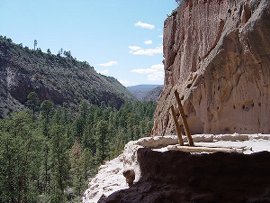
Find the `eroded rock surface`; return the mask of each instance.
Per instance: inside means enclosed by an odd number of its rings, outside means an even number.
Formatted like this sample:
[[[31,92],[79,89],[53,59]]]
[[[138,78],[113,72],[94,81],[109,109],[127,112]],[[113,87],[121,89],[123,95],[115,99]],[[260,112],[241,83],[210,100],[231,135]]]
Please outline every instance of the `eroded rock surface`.
[[[137,151],[140,149],[150,149],[153,151],[162,152],[166,152],[177,146],[178,142],[176,134],[170,136],[158,136],[143,138],[136,141],[132,141],[127,144],[122,154],[115,159],[107,162],[101,166],[98,173],[94,178],[90,180],[88,189],[84,192],[83,201],[85,203],[93,203],[106,201],[107,197],[113,193],[120,190],[129,188],[128,183],[132,183],[134,178],[134,184],[130,184],[133,193],[132,196],[127,196],[123,202],[132,202],[136,195],[136,190],[138,189],[138,195],[145,196],[145,194],[139,194],[142,193],[147,193],[148,199],[153,196],[152,192],[161,195],[163,190],[162,188],[166,182],[167,185],[165,188],[174,188],[173,190],[179,190],[179,185],[175,187],[174,183],[167,182],[165,180],[167,176],[171,173],[171,168],[178,167],[172,158],[168,158],[167,163],[162,159],[167,157],[159,154],[152,160],[148,156],[145,160],[149,161],[148,166],[145,165],[141,166],[141,162],[139,161]],[[262,151],[266,151],[270,152],[270,135],[264,134],[222,134],[218,135],[208,134],[203,134],[193,135],[193,139],[196,145],[196,146],[215,147],[232,147],[242,149],[247,149],[242,152],[248,154],[250,154]],[[159,167],[162,173],[168,168],[168,174],[164,176],[164,182],[156,187],[151,182],[145,182],[141,183],[141,180],[145,174],[142,174],[141,167],[145,167],[144,170],[146,170],[149,165],[149,174],[154,173],[153,167],[157,167],[157,171]],[[158,158],[160,156],[162,165],[158,166]],[[183,164],[181,171],[179,168],[179,172],[185,170]],[[121,200],[117,197],[114,201],[118,202]],[[184,137],[184,142],[187,143],[186,137]],[[187,152],[187,159],[190,156]],[[175,173],[170,175],[174,177]],[[176,159],[176,163],[181,163],[179,162]],[[137,203],[140,199],[136,199]],[[257,163],[260,163],[259,158]],[[220,162],[216,160],[218,164]]]
[[[171,151],[160,153],[149,149],[143,148],[138,150],[138,160],[140,165],[142,177],[139,182],[133,185],[128,189],[122,190],[112,194],[109,198],[98,201],[104,203],[151,203],[167,203],[171,202],[175,203],[188,202],[235,202],[270,202],[270,165],[269,161],[270,157],[270,152],[265,152],[255,153],[250,155],[233,153],[195,154]]]
[[[176,89],[181,95],[190,128],[192,133],[230,133],[237,132],[241,133],[270,132],[270,86],[270,0],[238,0],[234,1],[220,0],[216,1],[193,0],[184,2],[166,21],[164,29],[165,85],[157,106],[152,134],[157,135],[170,134],[174,131],[173,120],[169,112],[170,105],[177,105],[173,94]]]
[[[105,199],[109,195],[114,192],[126,188],[128,188],[128,184],[132,182],[138,182],[141,176],[139,165],[137,159],[137,150],[144,147],[151,148],[160,148],[175,144],[177,143],[177,136],[164,136],[162,137],[149,137],[140,139],[136,141],[132,141],[127,144],[124,149],[123,153],[116,158],[112,160],[107,162],[99,168],[98,174],[91,180],[90,180],[88,189],[85,192],[83,196],[83,203],[96,203],[100,199]],[[127,179],[123,176],[127,174]],[[135,176],[134,179],[130,176]],[[130,173],[135,173],[131,175]],[[129,172],[129,174],[126,173]]]

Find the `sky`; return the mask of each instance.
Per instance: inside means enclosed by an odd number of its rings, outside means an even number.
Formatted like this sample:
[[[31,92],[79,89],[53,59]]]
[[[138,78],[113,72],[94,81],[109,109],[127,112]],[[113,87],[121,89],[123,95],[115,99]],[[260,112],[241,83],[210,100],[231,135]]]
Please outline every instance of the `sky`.
[[[87,61],[91,65],[95,67],[96,71],[102,74],[115,77],[125,86],[129,86],[141,84],[163,84],[164,80],[164,75],[162,45],[163,23],[166,18],[177,6],[175,0],[106,0],[108,1],[92,0],[0,0],[0,35],[6,36],[12,39],[17,44],[21,43],[25,46],[33,48],[35,39],[38,43],[37,47],[41,48],[45,53],[48,48],[56,55],[60,49],[71,51],[72,56],[82,61]]]

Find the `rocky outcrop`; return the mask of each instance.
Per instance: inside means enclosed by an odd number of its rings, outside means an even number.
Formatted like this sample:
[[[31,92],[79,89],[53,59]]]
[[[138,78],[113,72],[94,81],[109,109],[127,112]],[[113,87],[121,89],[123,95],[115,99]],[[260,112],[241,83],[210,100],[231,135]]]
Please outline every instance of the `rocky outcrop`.
[[[140,171],[139,165],[137,159],[137,150],[144,147],[153,148],[164,147],[168,145],[176,144],[177,140],[176,136],[166,136],[162,137],[149,137],[140,139],[136,141],[132,141],[127,144],[124,149],[123,153],[116,158],[108,162],[100,167],[98,174],[94,178],[90,180],[88,187],[83,196],[83,203],[96,203],[100,199],[105,198],[114,192],[119,190],[128,188],[129,180],[124,177],[128,176],[126,174],[131,172],[134,173],[134,182],[138,182],[141,176]]]
[[[245,202],[270,202],[270,165],[269,161],[270,157],[270,152],[265,152],[255,153],[250,155],[233,153],[193,154],[182,152],[171,151],[165,152],[158,152],[147,149],[138,149],[138,161],[140,165],[141,173],[141,178],[139,182],[133,185],[128,189],[118,191],[107,198],[99,201],[101,203],[120,203],[124,202],[135,203],[153,203],[172,202],[176,203],[187,202],[205,202],[209,203],[220,202],[232,202],[236,203]]]
[[[109,202],[143,202],[147,202],[151,200],[164,195],[168,192],[172,194],[165,188],[169,188],[178,193],[182,185],[185,190],[189,182],[181,183],[170,182],[170,178],[177,180],[177,177],[184,176],[188,179],[188,175],[193,172],[183,172],[186,170],[188,171],[189,167],[199,167],[196,161],[196,157],[200,157],[201,162],[205,157],[208,166],[202,164],[202,167],[216,168],[220,167],[221,172],[227,168],[226,163],[230,167],[238,168],[244,171],[250,169],[245,167],[244,162],[236,163],[239,157],[235,155],[231,156],[229,154],[221,156],[221,160],[226,159],[224,163],[217,161],[218,157],[216,157],[215,162],[207,156],[203,156],[186,153],[182,154],[179,161],[176,153],[167,151],[175,151],[178,143],[177,136],[171,135],[169,136],[158,136],[142,138],[136,141],[132,141],[127,144],[122,154],[112,160],[107,162],[99,168],[98,174],[94,178],[90,180],[89,185],[83,196],[83,203]],[[263,151],[270,151],[269,147],[270,143],[270,135],[260,134],[221,134],[219,135],[207,134],[192,135],[196,146],[209,147],[223,147],[239,149],[245,154],[250,154]],[[153,151],[140,154],[140,149],[148,149]],[[163,152],[166,154],[155,153],[152,160],[152,152]],[[256,164],[262,164],[258,155]],[[200,173],[200,167],[197,171],[193,170],[195,177],[198,172]],[[209,170],[209,176],[213,177],[218,174],[212,174]],[[185,195],[194,194],[188,190],[186,194],[184,190]],[[178,201],[156,201],[157,202],[180,202]],[[232,161],[229,165],[227,161],[232,157]],[[186,160],[181,166],[181,160]],[[108,198],[113,192],[117,193]],[[180,170],[174,174],[173,170]],[[246,181],[253,181],[251,177]],[[183,141],[187,143],[186,136]],[[188,163],[188,159],[194,160]],[[162,174],[162,177],[158,177],[158,174]],[[155,181],[156,177],[160,184]],[[172,157],[168,156],[172,153]],[[270,178],[267,174],[266,178]],[[149,179],[146,180],[146,175]],[[124,195],[127,191],[127,196]],[[221,164],[217,166],[216,163]],[[208,163],[208,157],[210,160]],[[236,172],[239,172],[237,168]],[[129,190],[123,190],[130,188]]]
[[[241,133],[270,132],[270,60],[270,0],[238,0],[234,1],[220,0],[191,0],[184,1],[180,7],[172,13],[165,22],[164,33],[165,85],[157,106],[152,134],[156,135],[171,134],[174,130],[172,117],[169,112],[170,105],[177,105],[174,96],[174,91],[179,90],[190,127],[192,133],[230,133],[237,132]]]
[[[127,100],[134,99],[134,97],[114,78],[101,75],[96,72],[93,67],[86,62],[81,62],[72,57],[64,57],[51,54],[46,54],[38,50],[31,50],[26,47],[12,43],[10,39],[0,36],[0,117],[6,116],[10,112],[22,109],[27,99],[27,95],[32,91],[36,92],[41,102],[42,101],[48,99],[61,106],[64,102],[70,106],[74,106],[80,103],[82,100],[86,100],[90,103],[95,104],[103,104],[112,106],[118,108]]]

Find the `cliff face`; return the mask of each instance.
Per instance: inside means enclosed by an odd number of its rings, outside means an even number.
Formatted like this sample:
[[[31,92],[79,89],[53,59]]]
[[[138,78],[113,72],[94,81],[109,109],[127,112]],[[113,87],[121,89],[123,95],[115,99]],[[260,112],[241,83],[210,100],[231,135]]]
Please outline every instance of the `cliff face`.
[[[88,189],[84,192],[83,199],[83,203],[121,203],[126,202],[139,203],[196,202],[270,202],[270,176],[269,172],[270,168],[270,151],[269,147],[270,143],[270,134],[236,134],[202,134],[192,135],[197,146],[217,146],[232,150],[232,145],[234,153],[217,152],[219,153],[208,153],[202,149],[202,153],[193,153],[179,151],[178,139],[176,135],[147,137],[134,141],[130,141],[125,147],[123,153],[116,158],[107,162],[99,168],[98,174],[89,182]],[[127,176],[127,172],[133,172],[134,176]],[[128,185],[130,180],[134,180],[133,184]],[[188,142],[185,136],[184,142]],[[187,147],[186,150],[191,148]]]
[[[164,32],[165,86],[161,95],[155,115],[155,123],[153,129],[153,135],[170,134],[173,130],[173,121],[169,111],[170,105],[177,105],[173,93],[176,89],[181,95],[187,117],[192,133],[203,133],[256,132],[270,132],[270,86],[270,1],[266,0],[195,0],[190,0],[183,3],[165,22]]]
[[[236,203],[245,202],[270,202],[269,185],[270,178],[269,174],[270,166],[269,162],[270,152],[260,152],[249,155],[243,154],[231,153],[197,154],[193,154],[174,151],[158,152],[143,148],[138,150],[138,160],[141,171],[141,178],[138,183],[134,184],[128,189],[121,190],[112,194],[107,198],[101,199],[98,203],[121,203],[125,202],[140,203],[161,203],[176,202],[174,203],[191,202],[211,203],[218,202],[232,202]]]
[[[64,102],[71,106],[76,105],[83,100],[89,101],[89,103],[98,104],[103,103],[117,108],[121,106],[125,100],[134,98],[116,79],[98,74],[93,68],[85,62],[78,61],[71,57],[63,57],[50,54],[46,54],[38,50],[34,51],[11,42],[11,40],[1,37],[0,40],[0,117],[4,117],[10,112],[23,108],[24,105],[27,99],[27,95],[32,91],[35,91],[38,95],[41,101],[48,99],[61,106]]]

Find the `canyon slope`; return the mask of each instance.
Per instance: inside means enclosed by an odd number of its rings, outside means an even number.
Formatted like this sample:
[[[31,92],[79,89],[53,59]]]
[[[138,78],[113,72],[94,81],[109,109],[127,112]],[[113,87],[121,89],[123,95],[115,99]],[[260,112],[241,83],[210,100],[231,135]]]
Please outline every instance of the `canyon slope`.
[[[135,97],[140,101],[157,101],[162,90],[163,86],[161,85],[137,85],[135,86],[131,86],[127,87],[127,88],[131,94]]]
[[[172,134],[174,130],[173,120],[169,110],[171,105],[177,106],[174,94],[175,89],[179,92],[183,103],[187,119],[192,133],[253,133],[257,132],[266,133],[270,132],[270,39],[270,0],[208,0],[189,0],[182,3],[165,21],[163,42],[165,74],[164,88],[161,94],[155,114],[155,120],[152,135]]]
[[[85,99],[90,103],[99,105],[102,104],[118,108],[127,100],[135,99],[122,84],[118,82],[115,78],[107,77],[97,73],[87,62],[80,62],[71,56],[65,57],[58,55],[57,56],[50,53],[45,54],[40,49],[34,50],[12,43],[11,39],[2,36],[0,39],[0,117],[4,117],[9,113],[23,108],[27,99],[27,95],[33,91],[37,93],[40,101],[47,100],[51,100],[57,105],[61,105],[65,103],[70,106],[75,106]]]

